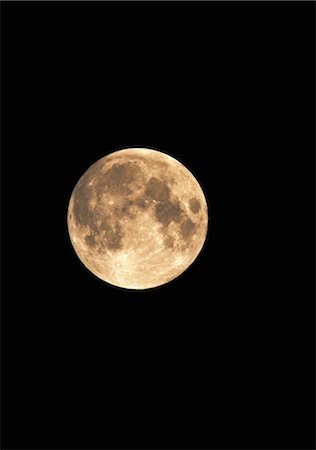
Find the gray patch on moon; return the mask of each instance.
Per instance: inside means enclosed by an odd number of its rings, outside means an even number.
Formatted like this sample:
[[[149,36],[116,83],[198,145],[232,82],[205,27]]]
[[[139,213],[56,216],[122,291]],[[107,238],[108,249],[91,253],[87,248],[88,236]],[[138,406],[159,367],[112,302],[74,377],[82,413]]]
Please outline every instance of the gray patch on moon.
[[[125,201],[121,204],[117,206],[113,205],[113,215],[119,219],[126,218],[134,219],[135,218],[137,213],[136,214],[137,207],[141,209],[142,210],[146,209],[148,205],[147,205],[145,200],[141,198],[137,198],[135,199],[129,199]]]
[[[180,231],[183,239],[189,239],[192,235],[195,229],[195,225],[188,217],[182,224],[181,222]]]
[[[88,226],[93,222],[93,214],[91,210],[90,202],[93,194],[90,186],[85,184],[85,180],[83,178],[78,184],[75,189],[74,194],[74,201],[73,212],[77,225]]]
[[[105,241],[105,247],[111,250],[116,250],[122,248],[122,239],[124,235],[120,223],[116,220],[113,225],[108,217],[103,217],[102,221],[98,228],[99,228],[99,233],[103,232],[104,237]]]
[[[170,190],[166,182],[162,181],[161,180],[154,177],[152,177],[146,185],[145,194],[146,195],[150,198],[157,201],[165,201],[169,199],[170,195]]]
[[[146,209],[148,206],[145,199],[141,197],[137,197],[139,198],[136,198],[134,202],[138,207],[142,209]]]
[[[173,203],[169,201],[164,201],[166,202],[161,202],[157,205],[156,206],[155,211],[157,220],[161,223],[166,226],[172,221],[178,222],[180,219],[182,212],[179,203]]]
[[[90,234],[85,237],[85,241],[87,245],[87,246],[91,247],[95,247],[96,245],[96,241],[94,235]]]
[[[106,239],[107,244],[107,248],[111,250],[117,250],[122,248],[122,243],[123,233],[121,227],[118,222],[117,224],[116,222],[115,227],[111,227],[110,231],[106,233],[105,237]]]
[[[130,162],[120,164],[114,163],[112,167],[103,175],[97,179],[97,192],[102,193],[105,191],[109,191],[113,194],[122,195],[129,195],[133,193],[130,185],[135,181],[140,178],[142,173],[141,169],[137,165]]]
[[[191,211],[195,214],[197,214],[199,211],[201,207],[199,201],[195,198],[191,198],[189,201],[189,206]]]
[[[121,219],[124,217],[132,217],[132,215],[130,213],[130,208],[131,204],[128,203],[121,206],[115,206],[113,212],[114,216],[120,219]]]
[[[164,241],[166,247],[169,248],[173,248],[175,240],[172,236],[166,236],[165,240]]]

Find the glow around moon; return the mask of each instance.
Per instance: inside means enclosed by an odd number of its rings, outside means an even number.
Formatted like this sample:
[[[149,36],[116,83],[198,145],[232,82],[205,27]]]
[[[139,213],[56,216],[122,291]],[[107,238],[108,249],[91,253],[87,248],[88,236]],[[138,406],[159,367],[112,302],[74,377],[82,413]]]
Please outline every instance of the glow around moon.
[[[119,287],[131,289],[145,289],[160,286],[176,278],[190,266],[202,249],[207,234],[208,218],[207,204],[202,189],[190,171],[174,158],[162,152],[145,148],[131,148],[114,152],[100,159],[85,172],[76,185],[70,199],[68,211],[68,227],[71,241],[76,253],[84,265],[95,275],[106,282]]]

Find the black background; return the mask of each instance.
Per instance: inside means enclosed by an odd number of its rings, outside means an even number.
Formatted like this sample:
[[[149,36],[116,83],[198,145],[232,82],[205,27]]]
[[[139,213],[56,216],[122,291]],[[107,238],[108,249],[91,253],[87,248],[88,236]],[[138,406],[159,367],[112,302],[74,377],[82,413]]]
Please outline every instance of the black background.
[[[314,3],[225,3],[166,3],[61,3],[11,3],[2,3],[2,289],[2,448],[313,448],[314,414],[313,198],[314,76]],[[77,259],[67,235],[66,212],[72,189],[85,170],[99,158],[116,149],[135,145],[154,147],[173,155],[193,171],[206,192],[211,218],[207,242],[198,259],[185,274],[163,288],[142,292],[131,292],[111,287],[90,274]]]

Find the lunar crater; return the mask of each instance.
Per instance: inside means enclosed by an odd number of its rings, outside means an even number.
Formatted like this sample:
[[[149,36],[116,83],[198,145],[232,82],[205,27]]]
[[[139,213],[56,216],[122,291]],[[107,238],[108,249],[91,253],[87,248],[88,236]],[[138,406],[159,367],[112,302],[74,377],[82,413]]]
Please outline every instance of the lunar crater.
[[[189,201],[189,206],[191,211],[195,214],[197,214],[200,210],[200,205],[199,201],[195,198],[191,198]]]

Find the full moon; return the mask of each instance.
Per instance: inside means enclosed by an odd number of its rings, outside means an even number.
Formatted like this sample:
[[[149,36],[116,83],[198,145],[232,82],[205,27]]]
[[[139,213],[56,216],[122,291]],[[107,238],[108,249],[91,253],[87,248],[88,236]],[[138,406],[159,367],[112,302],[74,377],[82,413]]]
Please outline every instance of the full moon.
[[[144,148],[128,148],[108,154],[89,167],[76,184],[70,199],[67,218],[70,240],[79,259],[91,272],[102,280],[117,287],[140,290],[161,286],[176,278],[190,266],[199,254],[205,242],[208,224],[208,209],[204,194],[195,177],[184,165],[174,158],[160,151]]]

